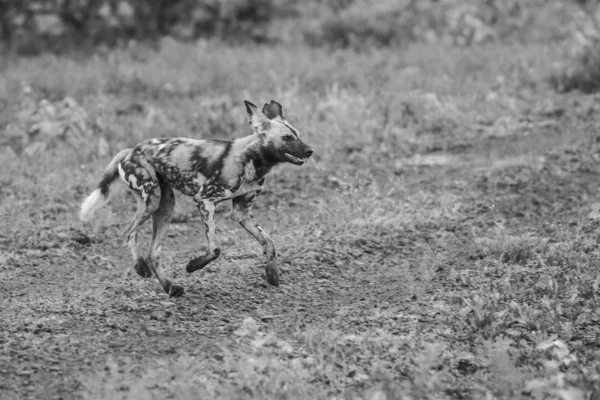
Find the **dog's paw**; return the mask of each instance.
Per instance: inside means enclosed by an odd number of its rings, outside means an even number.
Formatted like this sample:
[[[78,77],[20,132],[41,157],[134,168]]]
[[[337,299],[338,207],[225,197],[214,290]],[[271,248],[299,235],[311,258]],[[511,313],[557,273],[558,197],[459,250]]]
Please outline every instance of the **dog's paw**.
[[[203,268],[218,257],[220,254],[220,250],[216,249],[215,253],[201,256],[190,261],[189,262],[186,267],[186,272],[190,273]]]
[[[168,293],[169,295],[169,297],[179,297],[183,295],[184,293],[184,289],[182,286],[176,285],[171,285],[170,290]]]
[[[152,276],[152,271],[144,259],[140,257],[137,261],[134,268],[138,275],[139,275],[144,278],[148,278]]]
[[[279,286],[280,282],[279,281],[278,273],[276,267],[272,266],[271,267],[267,266],[266,271],[266,279],[268,283],[274,286]]]

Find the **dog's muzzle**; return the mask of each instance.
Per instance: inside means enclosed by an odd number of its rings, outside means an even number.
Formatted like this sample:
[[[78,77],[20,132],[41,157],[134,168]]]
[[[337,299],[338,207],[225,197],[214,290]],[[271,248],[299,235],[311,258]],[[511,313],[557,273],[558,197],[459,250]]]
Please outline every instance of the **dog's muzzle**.
[[[307,158],[308,158],[313,154],[313,150],[309,147],[305,152],[305,156],[303,157],[299,157],[288,152],[284,152],[285,156],[289,159],[288,160],[294,164],[299,165],[303,165]]]

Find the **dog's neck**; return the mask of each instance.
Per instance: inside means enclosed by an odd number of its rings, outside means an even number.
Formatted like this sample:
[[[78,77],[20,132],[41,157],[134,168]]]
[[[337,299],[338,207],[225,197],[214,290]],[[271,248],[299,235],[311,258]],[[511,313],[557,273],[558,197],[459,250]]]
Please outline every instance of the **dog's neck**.
[[[277,156],[275,149],[261,137],[256,133],[246,137],[238,139],[235,142],[243,147],[242,154],[243,154],[242,161],[245,163],[252,163],[256,175],[254,179],[258,180],[262,179],[273,167],[282,162]]]

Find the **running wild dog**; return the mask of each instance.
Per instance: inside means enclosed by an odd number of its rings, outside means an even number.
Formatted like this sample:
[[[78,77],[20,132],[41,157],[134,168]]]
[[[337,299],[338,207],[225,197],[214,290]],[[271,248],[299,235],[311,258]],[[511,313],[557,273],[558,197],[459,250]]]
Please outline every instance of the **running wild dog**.
[[[266,279],[272,285],[279,286],[275,248],[272,240],[255,221],[251,213],[252,205],[262,189],[267,173],[275,166],[286,161],[301,166],[314,151],[300,139],[297,130],[286,121],[281,104],[274,101],[264,105],[262,112],[252,103],[244,101],[253,134],[233,141],[219,140],[200,140],[185,138],[173,138],[151,139],[118,153],[109,164],[97,188],[86,199],[81,206],[80,217],[81,221],[89,221],[94,213],[108,201],[110,185],[120,176],[137,198],[137,211],[125,234],[135,265],[136,273],[146,278],[155,274],[166,293],[172,296],[181,296],[184,291],[182,287],[172,283],[159,267],[159,256],[163,239],[175,204],[174,189],[192,197],[200,213],[204,225],[209,248],[207,253],[190,261],[186,267],[188,274],[203,268],[209,263],[219,257],[221,251],[215,230],[214,215],[216,204],[224,200],[232,199],[232,209],[230,217],[248,231],[263,247],[266,254]],[[153,230],[150,247],[146,258],[141,257],[136,242],[141,225],[151,217]]]

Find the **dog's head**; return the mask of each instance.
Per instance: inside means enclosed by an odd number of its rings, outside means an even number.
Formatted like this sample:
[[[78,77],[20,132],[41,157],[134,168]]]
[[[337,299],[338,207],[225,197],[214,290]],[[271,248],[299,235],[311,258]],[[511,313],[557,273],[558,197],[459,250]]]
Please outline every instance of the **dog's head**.
[[[265,104],[261,112],[253,103],[245,101],[249,122],[254,132],[260,136],[264,144],[264,150],[268,153],[269,157],[279,162],[288,162],[298,165],[302,165],[313,152],[310,146],[306,145],[300,138],[297,130],[285,119],[282,106],[271,99],[271,103]]]

